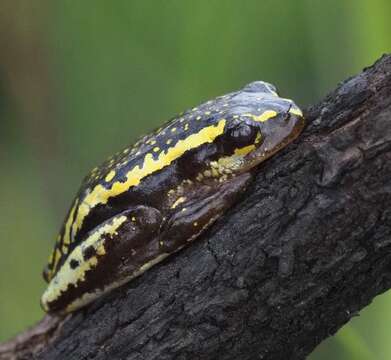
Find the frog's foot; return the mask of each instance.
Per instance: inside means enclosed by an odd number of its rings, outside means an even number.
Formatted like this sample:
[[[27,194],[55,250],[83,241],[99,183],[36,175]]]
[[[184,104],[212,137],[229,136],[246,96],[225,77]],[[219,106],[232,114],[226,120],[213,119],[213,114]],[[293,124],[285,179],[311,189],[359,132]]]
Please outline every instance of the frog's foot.
[[[212,191],[200,191],[194,194],[189,194],[188,199],[178,206],[178,210],[168,221],[162,230],[161,239],[160,243],[163,250],[170,253],[174,252],[180,249],[187,243],[192,241],[198,236],[228,209],[236,202],[246,189],[252,178],[251,173],[245,173],[231,179],[231,180],[221,184]]]
[[[88,233],[86,237],[78,246],[74,248],[49,284],[41,300],[42,307],[49,312],[67,312],[72,311],[92,301],[103,294],[123,284],[139,274],[143,265],[159,255],[159,245],[157,236],[162,220],[160,212],[152,207],[139,206],[127,210],[109,219]]]

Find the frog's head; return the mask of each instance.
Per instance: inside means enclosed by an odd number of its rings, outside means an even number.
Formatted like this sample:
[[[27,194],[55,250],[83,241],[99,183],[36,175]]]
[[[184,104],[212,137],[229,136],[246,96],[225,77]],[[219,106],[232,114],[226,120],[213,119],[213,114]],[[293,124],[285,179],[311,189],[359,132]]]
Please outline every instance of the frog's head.
[[[296,138],[300,133],[304,126],[304,120],[302,112],[296,104],[291,100],[279,97],[274,86],[265,82],[258,81],[249,84],[239,92],[231,98],[231,106],[227,114],[228,119],[225,130],[225,144],[226,148],[233,156],[229,159],[234,162],[235,172],[243,172],[252,168],[271,156]]]

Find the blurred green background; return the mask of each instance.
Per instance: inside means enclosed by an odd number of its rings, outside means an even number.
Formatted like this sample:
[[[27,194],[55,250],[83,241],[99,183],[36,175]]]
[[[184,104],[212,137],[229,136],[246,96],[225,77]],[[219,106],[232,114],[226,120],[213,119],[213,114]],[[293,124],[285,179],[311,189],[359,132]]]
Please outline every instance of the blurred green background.
[[[2,0],[0,6],[0,157],[2,172],[0,183],[0,340],[6,339],[42,317],[38,299],[45,285],[40,275],[62,220],[83,176],[100,161],[175,114],[202,101],[240,87],[246,83],[258,79],[270,81],[278,86],[282,95],[293,97],[302,107],[318,101],[340,81],[371,64],[382,54],[391,50],[391,2],[387,0],[355,0],[213,1],[96,1]],[[314,352],[311,359],[391,359],[390,325],[391,295],[387,294],[380,297],[357,318]]]

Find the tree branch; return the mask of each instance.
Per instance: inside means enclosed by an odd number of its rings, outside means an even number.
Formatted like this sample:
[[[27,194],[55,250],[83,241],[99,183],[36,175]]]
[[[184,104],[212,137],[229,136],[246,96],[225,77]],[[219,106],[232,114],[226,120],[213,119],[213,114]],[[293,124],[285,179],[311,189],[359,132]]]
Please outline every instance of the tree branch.
[[[0,358],[73,359],[129,359],[133,360],[204,359],[303,359],[324,339],[335,332],[376,296],[391,287],[391,133],[391,56],[383,56],[376,64],[357,76],[345,81],[319,104],[306,110],[308,126],[296,142],[261,166],[254,183],[244,198],[195,243],[93,305],[64,319],[46,318],[44,322],[18,338],[0,346]]]

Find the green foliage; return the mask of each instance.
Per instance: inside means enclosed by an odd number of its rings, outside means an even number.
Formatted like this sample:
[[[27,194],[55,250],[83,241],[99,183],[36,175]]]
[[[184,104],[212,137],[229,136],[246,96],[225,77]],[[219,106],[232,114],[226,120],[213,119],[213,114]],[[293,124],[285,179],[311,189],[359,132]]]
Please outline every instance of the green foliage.
[[[204,100],[237,88],[252,80],[263,79],[276,84],[282,94],[293,98],[303,106],[315,102],[340,81],[369,65],[383,53],[391,50],[390,2],[386,0],[332,0],[325,2],[308,0],[244,1],[201,0],[196,2],[174,0],[164,1],[91,1],[35,2],[6,0],[7,14],[0,16],[0,23],[12,13],[15,20],[2,30],[2,35],[9,38],[13,45],[0,58],[0,105],[0,160],[2,164],[0,214],[0,294],[0,340],[11,336],[40,318],[39,297],[44,287],[40,274],[55,238],[56,233],[80,181],[87,171],[107,156],[132,142],[143,133],[154,128],[175,114]],[[350,325],[319,347],[310,359],[387,359],[391,357],[386,316],[390,311],[386,294]]]

